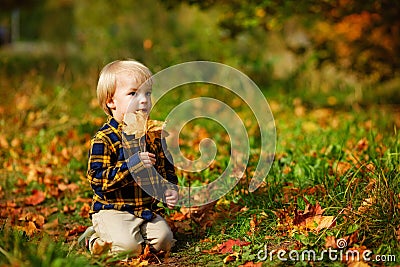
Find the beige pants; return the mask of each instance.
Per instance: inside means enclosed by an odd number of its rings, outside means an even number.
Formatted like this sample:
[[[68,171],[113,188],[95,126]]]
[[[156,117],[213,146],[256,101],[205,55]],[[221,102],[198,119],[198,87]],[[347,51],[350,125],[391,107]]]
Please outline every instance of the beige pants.
[[[150,222],[146,222],[144,219],[137,217],[130,213],[125,211],[111,210],[102,210],[92,216],[92,221],[95,232],[90,241],[94,240],[90,248],[94,248],[94,243],[98,242],[98,245],[102,246],[106,243],[111,243],[111,253],[129,253],[133,255],[140,255],[142,251],[142,243],[150,244],[156,251],[169,251],[174,244],[176,240],[173,239],[173,233],[165,220],[159,215]]]

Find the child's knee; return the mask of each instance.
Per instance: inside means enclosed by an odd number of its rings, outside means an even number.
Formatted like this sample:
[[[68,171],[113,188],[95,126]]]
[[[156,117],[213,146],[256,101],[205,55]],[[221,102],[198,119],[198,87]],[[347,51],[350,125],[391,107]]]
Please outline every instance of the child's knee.
[[[176,240],[173,238],[173,234],[171,230],[168,229],[168,231],[164,231],[160,232],[158,236],[153,244],[153,248],[158,251],[162,250],[165,251],[169,251],[174,244]]]
[[[136,256],[140,255],[142,252],[142,244],[133,239],[128,240],[128,239],[124,240],[121,240],[112,244],[112,248],[111,249],[113,253],[127,253],[131,255]]]

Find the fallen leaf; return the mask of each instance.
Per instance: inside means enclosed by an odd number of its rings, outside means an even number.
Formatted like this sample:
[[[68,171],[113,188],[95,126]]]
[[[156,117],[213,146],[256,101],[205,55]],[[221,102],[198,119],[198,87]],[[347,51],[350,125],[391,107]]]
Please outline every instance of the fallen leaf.
[[[250,232],[249,234],[253,235],[256,230],[256,228],[258,225],[257,217],[256,214],[253,214],[253,215],[249,223],[250,227]]]
[[[325,228],[329,228],[335,224],[335,216],[323,216],[324,209],[320,206],[318,202],[314,205],[308,204],[307,205],[304,211],[300,211],[296,209],[294,210],[295,216],[293,220],[293,225],[301,226],[311,230],[319,231]]]
[[[213,209],[217,202],[215,201],[212,202],[205,205],[200,206],[186,207],[182,206],[180,210],[182,214],[186,216],[187,218],[191,218],[195,220],[197,220],[200,218],[204,217],[203,215],[210,212]]]
[[[152,255],[150,251],[150,245],[148,244],[147,243],[142,253],[139,258],[142,262],[143,261],[150,258]]]
[[[25,232],[27,236],[34,236],[32,235],[38,231],[38,230],[34,222],[30,221],[25,225],[27,226],[17,226],[16,228],[20,230]]]
[[[58,218],[57,218],[51,222],[49,222],[43,225],[43,229],[46,230],[48,230],[53,229],[57,227],[59,223],[58,220]]]
[[[237,260],[239,256],[238,252],[233,252],[235,253],[232,253],[226,256],[223,260],[224,264],[226,264]]]
[[[171,220],[176,221],[182,221],[188,218],[186,215],[180,212],[176,212],[174,213],[170,216],[169,217]]]
[[[80,210],[80,211],[79,215],[84,218],[89,218],[90,206],[89,204],[85,203],[84,203]]]
[[[262,267],[262,262],[253,263],[252,261],[248,262],[247,262],[243,265],[239,265],[239,267]]]
[[[376,201],[375,197],[370,197],[372,198],[367,198],[363,200],[361,204],[358,208],[357,211],[361,213],[364,213],[369,210]]]
[[[49,208],[45,207],[42,209],[41,210],[42,214],[46,217],[47,217],[52,214],[58,211],[58,208],[57,207],[53,207]]]
[[[45,196],[43,192],[39,190],[34,189],[33,191],[32,189],[32,195],[26,198],[25,200],[25,204],[28,205],[33,205],[33,206],[37,205],[41,203],[45,200]]]
[[[228,253],[233,253],[233,247],[236,246],[242,247],[243,246],[247,246],[251,244],[251,242],[248,242],[237,239],[236,240],[230,239],[229,239],[218,246],[219,253],[223,254]]]
[[[69,205],[65,205],[63,208],[63,212],[66,213],[71,213],[75,211],[76,209],[76,204],[72,205],[73,206]]]
[[[342,240],[343,238],[346,242],[346,246],[349,246],[356,243],[358,240],[358,230],[356,231],[350,235],[348,236],[343,237]]]
[[[185,220],[187,221],[177,221],[170,223],[170,227],[171,227],[173,232],[176,231],[174,232],[184,233],[189,232],[193,229],[192,228],[191,224],[189,220]]]
[[[336,239],[335,236],[327,236],[325,242],[325,248],[332,248],[336,249],[337,247]]]
[[[324,211],[321,207],[319,203],[317,202],[315,205],[307,204],[305,210],[303,211],[300,210],[300,212],[296,207],[294,211],[295,215],[293,221],[294,224],[297,225],[304,225],[307,218],[313,217],[317,215],[322,215],[323,211]]]
[[[70,230],[65,233],[65,237],[66,237],[79,234],[84,232],[85,231],[87,227],[85,226],[80,225]]]
[[[339,176],[343,176],[345,174],[352,168],[352,164],[351,164],[348,162],[338,162],[335,169],[335,173]]]
[[[320,231],[321,229],[333,227],[335,223],[335,217],[333,216],[325,216],[317,215],[306,219],[305,223],[305,227],[312,230]]]
[[[83,198],[79,196],[73,201],[76,203],[80,202],[85,203],[91,203],[92,201],[92,199],[90,198]]]
[[[360,140],[358,142],[356,146],[356,149],[361,152],[362,152],[368,149],[369,144],[367,139],[365,137]]]
[[[352,262],[347,266],[350,267],[369,267],[370,265],[366,263],[361,261],[356,261],[358,262]]]
[[[98,239],[97,240],[97,241],[93,243],[93,246],[91,252],[94,255],[101,255],[107,252],[111,249],[112,243],[113,242],[106,242],[102,240]]]

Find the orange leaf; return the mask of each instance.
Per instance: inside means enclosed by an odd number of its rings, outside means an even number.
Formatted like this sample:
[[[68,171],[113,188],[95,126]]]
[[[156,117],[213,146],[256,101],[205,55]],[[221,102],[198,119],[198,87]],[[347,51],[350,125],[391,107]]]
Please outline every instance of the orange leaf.
[[[234,240],[232,239],[230,239],[219,245],[218,249],[221,254],[229,253],[233,253],[233,246],[239,246],[239,247],[243,246],[247,246],[251,244],[251,242],[242,241],[238,239]]]
[[[92,249],[92,251],[91,251],[93,255],[100,255],[106,252],[108,252],[111,248],[112,242],[106,242],[102,240],[99,239],[95,242],[94,243]]]
[[[337,244],[335,236],[327,236],[325,242],[325,248],[327,248],[327,249],[331,247],[332,248],[336,249],[337,248]]]
[[[53,229],[57,227],[59,223],[58,220],[58,218],[57,218],[51,222],[49,222],[43,225],[43,229],[46,230]]]
[[[33,223],[35,222],[30,222],[32,221],[28,222],[28,226],[24,228],[26,229],[25,230],[28,236],[31,236],[38,230],[35,224]]]
[[[29,221],[26,226],[17,226],[17,230],[18,229],[25,232],[28,236],[32,236],[37,230],[38,232],[38,230],[34,222],[30,221]]]
[[[187,218],[187,216],[179,212],[176,212],[170,216],[170,219],[174,221],[182,221]]]
[[[262,262],[253,263],[252,260],[251,262],[247,262],[243,265],[238,266],[240,267],[262,267]]]
[[[296,225],[305,225],[306,223],[306,219],[318,215],[322,215],[323,211],[324,211],[321,207],[318,202],[314,205],[308,204],[307,205],[304,211],[298,211],[297,208],[294,210],[295,216],[293,220],[293,223]]]
[[[251,233],[254,233],[258,224],[257,218],[258,217],[254,214],[251,220],[250,221],[250,229]]]
[[[143,261],[149,259],[152,255],[150,251],[150,245],[148,244],[147,243],[143,251],[143,253],[139,256],[141,257],[139,257],[141,261]]]
[[[85,204],[81,207],[79,215],[84,218],[89,218],[90,207],[87,203],[83,203]]]
[[[348,265],[348,267],[369,267],[370,265],[364,262],[358,261],[357,262],[353,262]]]
[[[350,163],[346,162],[338,162],[336,167],[335,171],[337,175],[341,176],[347,173],[352,167],[352,165]]]
[[[79,234],[84,232],[85,231],[87,227],[80,225],[70,230],[65,233],[65,237],[66,237]]]
[[[26,198],[25,200],[25,204],[29,205],[33,205],[33,206],[37,205],[41,203],[45,200],[45,196],[43,192],[35,189],[32,191],[32,195]]]

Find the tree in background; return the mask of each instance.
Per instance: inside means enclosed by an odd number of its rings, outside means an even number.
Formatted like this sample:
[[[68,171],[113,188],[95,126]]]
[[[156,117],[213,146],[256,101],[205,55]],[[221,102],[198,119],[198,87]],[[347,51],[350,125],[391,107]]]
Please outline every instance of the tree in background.
[[[203,9],[208,9],[216,7],[221,9],[219,20],[220,27],[226,30],[228,38],[236,38],[242,33],[257,28],[261,28],[266,31],[284,31],[288,21],[294,17],[306,28],[308,41],[300,36],[296,42],[287,42],[288,48],[297,53],[302,53],[311,48],[315,50],[318,63],[332,62],[340,68],[356,72],[372,81],[376,82],[392,78],[399,72],[400,60],[398,53],[400,49],[400,2],[389,0],[368,0],[364,1],[348,0],[311,0],[305,1],[265,0],[245,1],[239,0],[169,0],[165,2],[168,7],[173,7],[182,3],[198,6]]]

